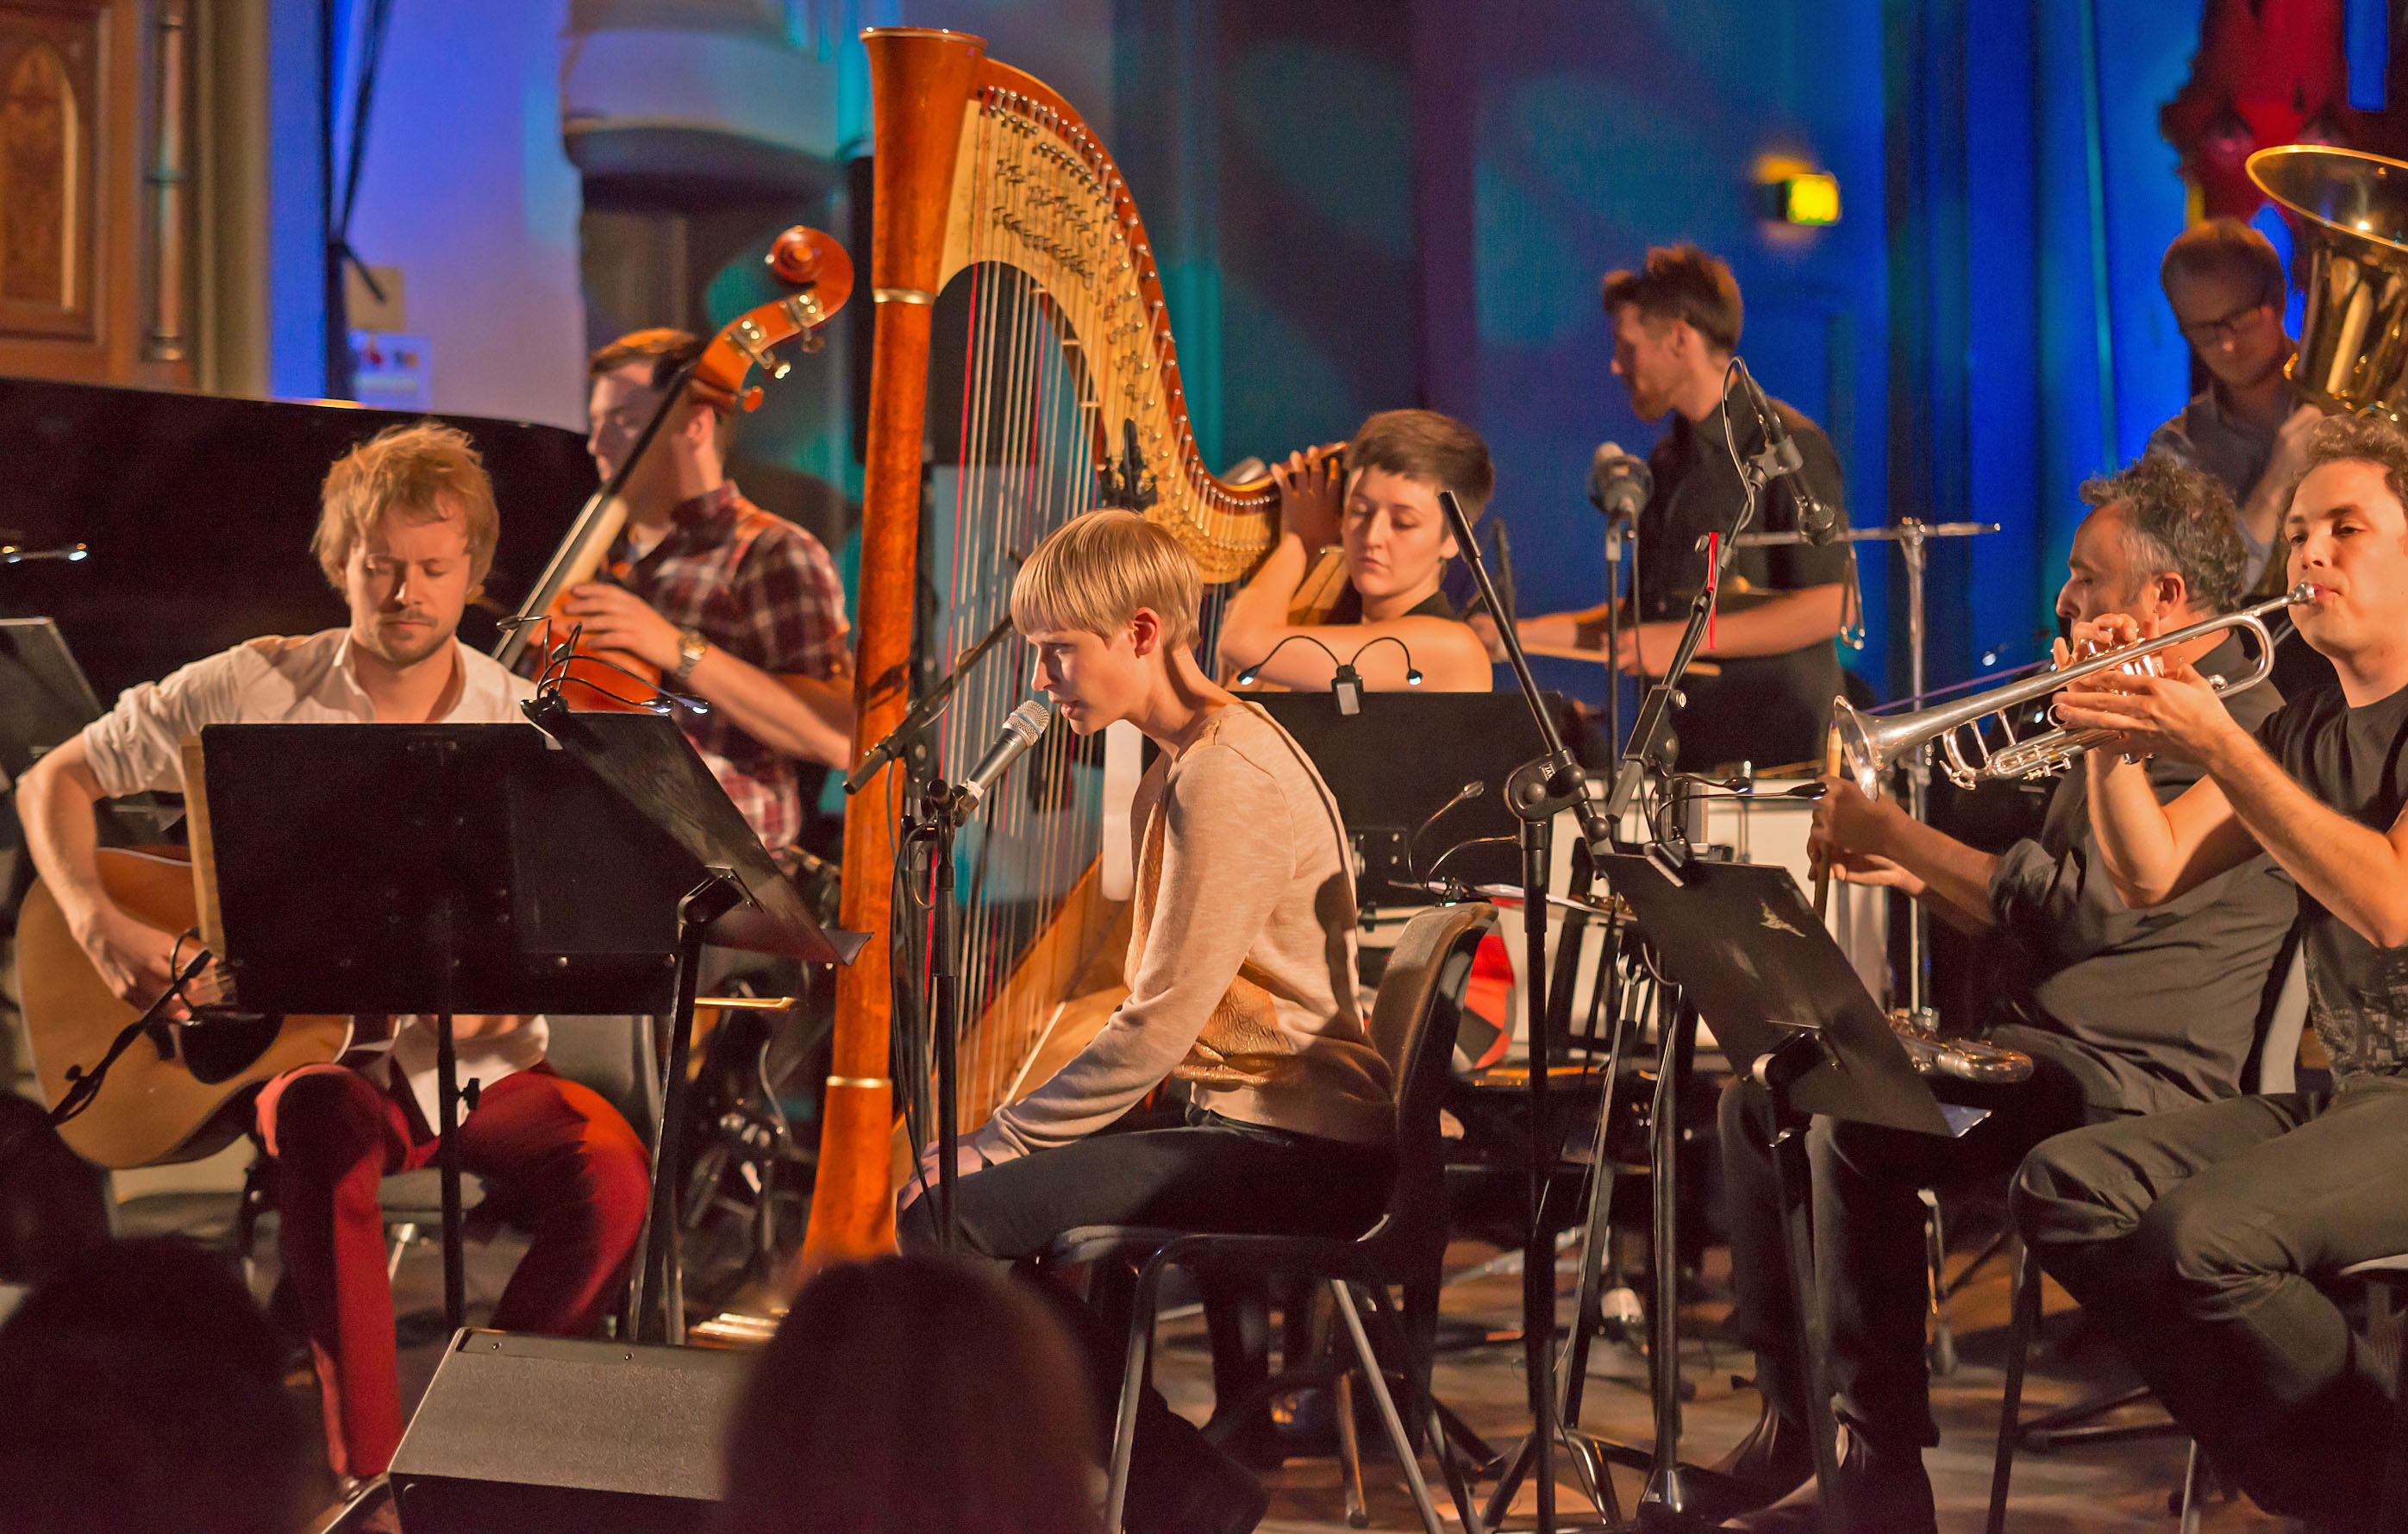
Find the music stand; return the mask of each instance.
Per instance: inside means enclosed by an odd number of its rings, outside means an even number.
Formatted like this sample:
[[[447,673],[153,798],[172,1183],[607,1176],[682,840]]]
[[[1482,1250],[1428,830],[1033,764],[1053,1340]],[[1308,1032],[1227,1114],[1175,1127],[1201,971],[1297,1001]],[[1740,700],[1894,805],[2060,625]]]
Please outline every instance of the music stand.
[[[0,792],[7,792],[44,753],[67,740],[102,715],[100,703],[54,622],[49,617],[0,619]],[[99,810],[106,844],[123,845],[160,840],[161,811],[153,796],[145,793],[105,803]],[[19,871],[0,875],[0,889],[12,911],[21,894]]]
[[[697,958],[705,939],[841,963],[857,948],[821,934],[674,722],[650,713],[545,716],[555,735],[523,724],[215,724],[203,731],[194,839],[206,942],[220,954],[244,1008],[264,1012],[422,1013],[436,1017],[447,1320],[457,1329],[464,1306],[457,1152],[458,1092],[451,1019],[458,1012],[666,1013],[673,1017],[663,1111],[652,1146],[652,1195],[643,1254],[630,1282],[630,1314],[639,1326],[649,1278],[663,1278],[667,1340],[677,1342],[675,1189],[667,1160],[681,1141]],[[747,899],[749,923],[713,925]]]
[[[1806,898],[1786,868],[1697,859],[1671,878],[1652,856],[1615,853],[1598,860],[1611,889],[1629,905],[1641,935],[1654,949],[1659,972],[1684,994],[1676,1023],[1664,1030],[1659,1094],[1701,1015],[1733,1067],[1769,1092],[1793,1307],[1799,1317],[1811,1441],[1824,1497],[1820,1516],[1826,1530],[1853,1528],[1842,1506],[1828,1380],[1828,1336],[1813,1278],[1806,1133],[1812,1114],[1954,1138],[1981,1120],[1988,1111],[1940,1103],[1921,1079],[1845,955],[1813,915]],[[1651,1319],[1656,1419],[1655,1462],[1641,1503],[1641,1527],[1682,1527],[1685,1495],[1678,1455],[1677,1260],[1671,1240],[1673,1183],[1666,1158],[1656,1165],[1656,1310]],[[1658,1154],[1670,1157],[1670,1114],[1658,1111]]]
[[[1459,846],[1463,853],[1448,856],[1445,872],[1467,885],[1501,884],[1517,878],[1517,821],[1508,807],[1504,785],[1512,774],[1545,744],[1519,694],[1383,692],[1363,694],[1358,713],[1343,714],[1326,691],[1242,694],[1243,700],[1259,706],[1305,750],[1329,788],[1359,858],[1359,896],[1366,904],[1428,904],[1433,897],[1425,883],[1432,860]],[[1558,694],[1543,695],[1561,729],[1570,729],[1570,711]],[[1458,797],[1471,782],[1481,785],[1476,795]]]

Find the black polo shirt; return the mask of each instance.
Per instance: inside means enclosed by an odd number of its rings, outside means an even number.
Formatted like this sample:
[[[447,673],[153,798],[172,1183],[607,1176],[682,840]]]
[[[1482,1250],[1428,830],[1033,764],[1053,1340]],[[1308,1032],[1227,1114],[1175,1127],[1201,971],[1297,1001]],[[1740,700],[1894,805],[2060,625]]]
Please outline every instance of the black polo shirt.
[[[1695,771],[1745,759],[1762,767],[1820,760],[1832,700],[1841,688],[1840,667],[1832,641],[1823,640],[1780,655],[1716,659],[1720,676],[1687,676],[1682,686],[1688,704],[1675,718],[1679,768]],[[1743,497],[1721,411],[1695,424],[1678,413],[1649,456],[1655,489],[1639,520],[1636,565],[1640,617],[1646,621],[1684,619],[1708,571],[1702,542],[1709,531],[1727,537]],[[1744,591],[1786,592],[1842,583],[1848,576],[1850,545],[1837,543],[1819,548],[1803,544],[1739,549],[1724,573],[1723,598]],[[1846,524],[1840,465],[1828,438],[1810,419],[1774,400],[1816,497]],[[1795,531],[1799,525],[1798,501],[1788,478],[1766,485],[1749,532]],[[1747,459],[1762,450],[1762,432],[1742,407],[1739,412],[1739,454]]]

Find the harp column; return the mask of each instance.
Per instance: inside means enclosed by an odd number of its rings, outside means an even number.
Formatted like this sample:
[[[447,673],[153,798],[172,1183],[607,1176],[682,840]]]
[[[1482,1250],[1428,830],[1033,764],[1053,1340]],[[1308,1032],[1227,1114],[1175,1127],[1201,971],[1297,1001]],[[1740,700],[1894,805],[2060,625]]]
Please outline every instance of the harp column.
[[[882,28],[864,35],[874,62],[897,85],[874,95],[875,189],[871,283],[875,308],[857,622],[854,761],[898,723],[910,704],[913,600],[922,508],[928,363],[935,295],[941,285],[951,185],[979,42],[960,33]],[[817,1182],[801,1260],[807,1265],[892,1251],[894,1105],[889,1042],[892,987],[891,897],[896,833],[888,789],[903,766],[890,762],[851,802],[845,824],[842,925],[871,936],[853,963],[838,970],[836,1026]]]

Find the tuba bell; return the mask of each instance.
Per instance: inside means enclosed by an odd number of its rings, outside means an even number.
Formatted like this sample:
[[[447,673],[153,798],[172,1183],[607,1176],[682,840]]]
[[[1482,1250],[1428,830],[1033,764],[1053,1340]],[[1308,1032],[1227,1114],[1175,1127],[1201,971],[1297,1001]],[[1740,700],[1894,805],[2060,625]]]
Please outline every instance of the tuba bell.
[[[2408,429],[2408,165],[2365,152],[2316,145],[2290,145],[2258,151],[2245,164],[2253,182],[2291,217],[2299,235],[2292,276],[2303,288],[2307,303],[2298,350],[2286,371],[2301,398],[2332,413],[2374,414]]]

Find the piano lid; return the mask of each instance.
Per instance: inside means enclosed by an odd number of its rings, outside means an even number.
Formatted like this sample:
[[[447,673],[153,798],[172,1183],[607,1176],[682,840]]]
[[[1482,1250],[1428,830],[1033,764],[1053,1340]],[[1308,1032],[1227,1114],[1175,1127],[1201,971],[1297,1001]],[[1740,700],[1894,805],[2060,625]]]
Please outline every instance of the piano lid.
[[[386,426],[425,418],[407,412],[199,395],[110,386],[0,378],[0,523],[31,548],[84,542],[92,552],[82,563],[31,563],[0,568],[0,617],[53,616],[106,708],[121,690],[258,635],[308,633],[345,623],[346,609],[308,550],[319,513],[318,485],[337,457]],[[490,649],[495,624],[535,580],[597,480],[581,435],[554,426],[471,417],[438,416],[467,433],[484,457],[501,511],[499,542],[481,604],[469,609],[460,634],[472,648]]]

